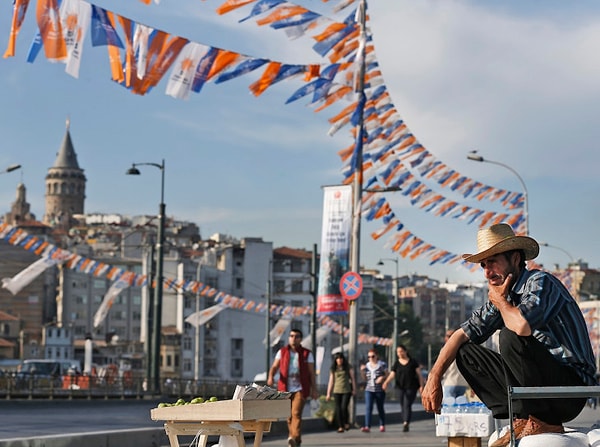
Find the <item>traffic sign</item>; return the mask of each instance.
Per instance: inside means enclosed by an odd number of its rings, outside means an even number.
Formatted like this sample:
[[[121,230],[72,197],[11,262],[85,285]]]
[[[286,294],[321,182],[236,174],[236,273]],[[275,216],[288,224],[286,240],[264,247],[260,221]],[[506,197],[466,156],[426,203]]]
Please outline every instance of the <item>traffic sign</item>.
[[[340,281],[340,290],[342,297],[348,300],[353,300],[357,299],[360,295],[362,291],[363,287],[363,282],[361,277],[358,273],[350,271],[343,275]]]

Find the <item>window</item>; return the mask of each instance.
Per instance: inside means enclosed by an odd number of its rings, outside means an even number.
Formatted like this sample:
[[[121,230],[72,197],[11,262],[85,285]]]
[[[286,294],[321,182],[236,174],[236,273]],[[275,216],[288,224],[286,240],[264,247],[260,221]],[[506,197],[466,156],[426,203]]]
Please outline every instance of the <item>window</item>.
[[[243,357],[243,339],[232,339],[231,342],[231,357]]]
[[[217,376],[217,366],[216,359],[204,359],[204,368],[203,375],[211,377],[212,376]]]
[[[235,286],[237,289],[241,289],[243,284],[243,282],[242,278],[235,278]]]
[[[185,350],[191,350],[192,348],[192,341],[190,337],[184,337],[183,339],[183,343],[182,343],[184,351]]]
[[[231,339],[231,377],[243,377],[243,339],[235,339]]]
[[[243,359],[232,359],[231,362],[231,376],[234,377],[242,377],[243,373]]]
[[[274,283],[274,292],[277,294],[285,293],[285,281],[283,280],[275,280]]]
[[[292,292],[297,293],[303,292],[303,280],[293,280],[292,283]]]

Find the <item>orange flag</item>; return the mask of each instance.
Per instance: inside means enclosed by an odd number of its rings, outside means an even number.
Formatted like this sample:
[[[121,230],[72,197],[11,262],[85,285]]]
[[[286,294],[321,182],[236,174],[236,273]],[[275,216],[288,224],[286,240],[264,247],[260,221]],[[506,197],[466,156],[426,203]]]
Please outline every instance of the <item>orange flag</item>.
[[[7,49],[3,58],[14,57],[15,53],[16,45],[16,39],[26,14],[29,2],[29,0],[15,0],[13,8],[13,14],[11,28],[8,45]]]
[[[60,61],[67,57],[67,49],[62,30],[57,0],[38,0],[37,7],[37,21],[44,47],[46,57],[51,60]]]
[[[259,96],[261,94],[271,85],[273,81],[277,76],[281,67],[281,63],[277,62],[270,62],[264,71],[263,74],[259,80],[249,86],[249,88],[255,96]]]
[[[245,5],[253,2],[257,0],[227,0],[227,1],[217,8],[216,11],[219,15],[222,15]]]

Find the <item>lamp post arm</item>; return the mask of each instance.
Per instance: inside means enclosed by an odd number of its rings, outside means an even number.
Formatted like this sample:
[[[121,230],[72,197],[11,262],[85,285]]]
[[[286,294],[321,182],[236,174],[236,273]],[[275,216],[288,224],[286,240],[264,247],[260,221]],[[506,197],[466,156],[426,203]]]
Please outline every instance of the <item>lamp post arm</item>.
[[[520,182],[527,197],[528,193],[526,185],[523,179],[517,171],[513,168],[503,163],[486,159],[484,159],[485,162],[498,165],[503,167],[511,171],[517,177]]]
[[[4,169],[5,170],[0,171],[0,174],[6,174],[12,172],[21,168],[21,165],[19,164],[15,164],[17,165],[11,165]]]
[[[520,183],[523,189],[524,193],[524,215],[526,226],[526,235],[529,235],[529,229],[528,204],[529,200],[528,195],[528,191],[525,183],[523,179],[520,175],[515,169],[508,165],[503,163],[487,159],[481,156],[474,153],[472,153],[466,156],[470,160],[480,162],[484,162],[497,165],[509,170],[516,176]]]
[[[485,159],[486,162],[504,167],[513,173],[517,177],[521,184],[524,191],[524,214],[526,225],[526,235],[529,235],[529,227],[528,206],[529,199],[528,196],[528,191],[525,183],[523,179],[517,171],[511,167],[503,163],[489,160]]]
[[[561,251],[565,254],[570,258],[571,262],[573,262],[576,260],[575,259],[569,252],[564,249],[560,247],[556,246],[543,242],[539,242],[539,245],[542,246],[553,248],[554,248]]]
[[[144,166],[153,166],[159,169],[164,170],[164,159],[161,164],[150,162],[133,163],[132,165],[133,167]]]

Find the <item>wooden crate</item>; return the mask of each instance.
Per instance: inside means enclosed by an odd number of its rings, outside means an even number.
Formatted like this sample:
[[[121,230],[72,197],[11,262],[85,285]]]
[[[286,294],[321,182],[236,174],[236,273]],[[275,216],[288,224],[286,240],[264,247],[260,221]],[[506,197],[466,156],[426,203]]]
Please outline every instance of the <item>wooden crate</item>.
[[[447,447],[481,447],[481,438],[477,437],[448,437],[448,442]]]
[[[156,420],[179,421],[233,421],[256,420],[274,420],[288,418],[291,412],[291,401],[288,399],[279,399],[277,400],[228,400],[212,402],[207,402],[200,404],[192,404],[169,407],[155,408],[151,410],[151,419]]]

